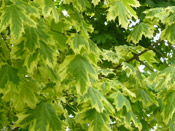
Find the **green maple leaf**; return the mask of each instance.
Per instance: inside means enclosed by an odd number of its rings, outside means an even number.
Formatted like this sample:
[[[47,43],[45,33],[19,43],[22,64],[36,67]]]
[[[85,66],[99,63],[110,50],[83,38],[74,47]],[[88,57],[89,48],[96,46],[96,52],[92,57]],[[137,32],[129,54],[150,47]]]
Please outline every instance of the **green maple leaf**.
[[[171,85],[174,84],[175,78],[175,74],[174,76],[175,72],[175,67],[173,66],[169,66],[171,67],[168,67],[161,71],[156,74],[155,73],[156,77],[155,78],[154,73],[151,77],[150,75],[150,80],[154,79],[154,81],[156,84],[156,88],[160,90],[160,89],[164,89],[166,87],[167,89],[171,89]]]
[[[51,104],[47,103],[41,103],[37,105],[35,109],[30,109],[25,112],[25,114],[21,114],[17,117],[19,117],[18,124],[22,126],[26,125],[30,127],[30,130],[43,131],[57,131],[64,130],[64,124],[59,118],[56,114],[55,110]]]
[[[53,38],[55,39],[57,47],[61,50],[63,50],[67,48],[66,40],[67,42],[67,37],[62,34],[54,32],[52,32]]]
[[[139,23],[129,35],[127,41],[131,42],[129,41],[131,41],[136,44],[141,40],[143,35],[146,37],[150,38],[153,37],[154,29],[154,25],[149,24],[151,23],[147,23],[141,22],[143,23]]]
[[[16,5],[12,5],[10,6],[6,6],[3,8],[3,12],[0,18],[1,18],[0,27],[0,31],[2,32],[3,30],[9,26],[10,26],[10,28],[12,35],[13,35],[17,38],[19,38],[21,35],[23,31],[24,33],[24,23],[26,23],[31,26],[35,26],[35,22],[28,16],[26,15],[25,10],[21,8]]]
[[[13,87],[11,86],[6,90],[4,94],[3,99],[7,101],[10,101],[15,109],[18,110],[23,110],[25,106],[26,105],[31,108],[35,108],[36,105],[38,101],[36,96],[37,86],[34,82],[29,82],[23,81],[25,82],[21,82],[17,87]]]
[[[83,94],[81,93],[85,93],[87,90],[87,86],[90,85],[89,74],[89,73],[94,74],[95,74],[95,71],[93,67],[89,62],[87,58],[80,55],[76,55],[73,60],[72,60],[68,66],[68,70],[67,71],[73,75],[76,80],[78,84],[77,92]]]
[[[150,9],[143,12],[146,14],[146,19],[151,19],[151,20],[155,18],[156,18],[160,20],[164,21],[164,20],[168,15],[167,14],[169,13],[165,12],[165,9],[163,8],[154,8]]]
[[[174,105],[175,97],[175,92],[174,91],[170,91],[164,96],[163,97],[163,101],[164,105],[162,113],[164,119],[163,119],[166,124],[171,120],[175,112],[175,103]]]
[[[122,27],[127,28],[127,27],[129,23],[129,18],[130,20],[132,15],[133,17],[137,18],[136,12],[134,11],[132,7],[139,7],[140,5],[138,1],[136,0],[111,0],[110,3],[108,12],[107,16],[107,20],[109,21],[111,20],[115,20],[116,17],[120,18],[119,19],[119,23]]]
[[[35,51],[34,50],[37,46],[38,44],[39,46],[39,40],[37,34],[36,29],[32,27],[26,26],[25,31],[26,38],[25,43],[25,47],[31,52]]]
[[[65,22],[69,24],[69,25],[73,27],[78,31],[76,32],[80,32],[81,30],[81,35],[87,36],[87,39],[89,35],[88,32],[92,33],[94,30],[91,24],[89,24],[83,19],[83,15],[76,10],[68,10],[68,14],[70,14],[71,20],[68,16]]]
[[[44,80],[47,81],[48,79],[52,79],[53,82],[57,82],[58,79],[57,72],[55,69],[52,69],[47,66],[43,66],[38,68],[39,70],[39,77]]]
[[[86,98],[90,99],[93,109],[94,108],[99,112],[103,112],[105,109],[105,105],[108,110],[109,108],[109,111],[114,112],[114,109],[108,100],[96,89],[92,87],[89,87],[88,90],[87,94],[85,95],[85,99]]]
[[[57,21],[58,23],[59,17],[58,12],[55,6],[53,1],[51,0],[39,0],[41,1],[36,1],[37,4],[41,7],[43,15],[46,17],[50,16],[52,12],[53,17],[56,23]]]
[[[74,52],[79,53],[82,48],[88,48],[89,44],[87,40],[82,36],[78,34],[72,34],[72,35],[68,41],[69,44],[70,42],[70,47],[72,48]]]
[[[142,55],[138,57],[140,58],[139,59],[142,61],[146,61],[151,67],[153,63],[157,63],[157,60],[155,58],[156,55],[154,51],[150,50],[151,51],[148,51]]]
[[[122,70],[125,70],[127,74],[128,77],[132,75],[135,75],[136,74],[136,70],[135,69],[132,65],[125,62],[122,63],[123,67],[122,65]]]
[[[89,7],[89,2],[86,0],[64,0],[64,3],[67,4],[73,3],[73,5],[77,10],[82,12],[82,11],[86,10],[87,7]]]
[[[56,63],[56,57],[55,50],[49,46],[45,43],[41,41],[40,44],[40,54],[43,58],[43,59],[46,63],[48,66],[53,67]]]
[[[65,21],[61,20],[57,23],[56,23],[53,21],[52,20],[51,27],[51,33],[56,43],[56,46],[61,50],[63,50],[67,48],[67,43],[66,45],[67,40],[67,36],[64,34],[68,29],[69,31],[69,26],[66,22],[65,24]]]
[[[131,122],[132,121],[136,127],[140,130],[142,129],[142,125],[138,119],[136,117],[132,111],[129,112],[128,111],[124,117],[124,121],[125,125],[127,128],[132,129],[131,125],[132,127]]]
[[[0,88],[4,88],[8,82],[9,81],[16,85],[20,84],[19,83],[18,70],[8,65],[3,65],[0,70],[0,75],[1,73],[0,80]]]
[[[33,53],[29,53],[25,55],[24,66],[28,67],[27,68],[27,70],[30,74],[36,67],[37,69],[37,66],[39,62],[40,59],[39,54],[39,50],[37,50]]]
[[[124,96],[123,95],[120,91],[113,93],[109,96],[112,100],[113,98],[113,104],[114,104],[117,111],[121,110],[124,106],[126,107],[127,111],[131,111],[132,109],[131,110],[131,105],[128,99]]]
[[[161,39],[170,41],[172,44],[175,44],[175,31],[174,33],[175,28],[175,24],[171,24],[173,25],[167,25],[165,29],[162,31],[161,35]]]
[[[2,59],[7,60],[10,56],[10,52],[8,48],[8,47],[5,42],[3,42],[1,37],[0,36],[1,41],[0,39],[1,46],[0,44],[0,53],[1,51],[0,57],[2,57]]]
[[[93,66],[85,56],[77,55],[69,55],[71,56],[67,56],[64,61],[60,66],[59,71],[58,70],[61,80],[63,80],[67,77],[73,77],[76,81],[76,88],[78,93],[83,94],[87,92],[87,87],[91,85],[90,78],[90,74],[92,78],[93,77],[96,77],[96,74]]]
[[[79,122],[80,120],[80,123],[84,123],[88,124],[89,122],[89,126],[88,131],[103,131],[110,130],[108,124],[109,124],[109,120],[108,113],[104,111],[105,112],[101,113],[98,112],[94,109],[86,109],[83,111],[79,114],[78,114],[77,118]]]
[[[151,106],[154,102],[157,106],[158,105],[157,101],[154,100],[155,98],[156,97],[147,91],[143,89],[138,89],[136,92],[137,99],[141,101],[142,103],[143,101],[143,106]]]

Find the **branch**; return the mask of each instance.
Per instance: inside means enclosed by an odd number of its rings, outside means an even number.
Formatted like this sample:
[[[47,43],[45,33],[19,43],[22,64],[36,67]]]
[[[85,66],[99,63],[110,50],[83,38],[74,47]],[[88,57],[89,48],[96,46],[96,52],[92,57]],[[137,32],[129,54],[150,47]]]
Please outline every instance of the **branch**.
[[[155,48],[153,49],[160,54],[163,58],[165,58],[164,54],[161,52],[159,52],[161,51]]]
[[[136,59],[143,54],[150,50],[154,48],[154,46],[158,45],[161,41],[162,43],[162,40],[160,40],[156,42],[150,46],[146,49],[139,53],[135,55],[131,58],[125,61],[126,62],[128,63],[135,59]],[[116,69],[116,70],[121,67],[122,67],[122,64],[120,64],[117,66],[113,68]]]
[[[139,59],[137,58],[136,60],[140,62],[140,63],[144,65],[150,70],[153,72],[154,72],[154,71],[150,66]]]

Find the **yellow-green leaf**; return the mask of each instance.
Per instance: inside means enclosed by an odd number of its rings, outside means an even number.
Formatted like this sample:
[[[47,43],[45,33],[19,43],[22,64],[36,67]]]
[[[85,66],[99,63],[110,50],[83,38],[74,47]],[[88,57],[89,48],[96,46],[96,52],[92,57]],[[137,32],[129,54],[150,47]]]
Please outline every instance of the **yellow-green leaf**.
[[[141,22],[143,23],[139,23],[133,30],[129,35],[127,41],[131,42],[129,41],[131,41],[136,44],[141,40],[143,35],[146,37],[150,38],[153,37],[154,29],[154,25],[150,23],[149,23]]]
[[[130,20],[132,16],[137,19],[137,17],[136,13],[132,7],[139,7],[140,5],[138,1],[136,0],[111,0],[109,6],[108,14],[107,15],[107,19],[108,21],[113,20],[117,19],[116,18],[117,16],[119,20],[119,24],[124,28],[128,28],[127,27],[129,23],[129,18]]]
[[[17,38],[19,38],[22,34],[23,31],[24,33],[24,24],[26,23],[31,26],[35,26],[36,25],[34,21],[30,17],[26,15],[25,10],[16,5],[9,5],[11,6],[6,6],[3,8],[3,12],[0,18],[1,18],[0,27],[0,32],[1,32],[6,28],[9,26],[10,26],[10,28],[12,35],[16,37]]]

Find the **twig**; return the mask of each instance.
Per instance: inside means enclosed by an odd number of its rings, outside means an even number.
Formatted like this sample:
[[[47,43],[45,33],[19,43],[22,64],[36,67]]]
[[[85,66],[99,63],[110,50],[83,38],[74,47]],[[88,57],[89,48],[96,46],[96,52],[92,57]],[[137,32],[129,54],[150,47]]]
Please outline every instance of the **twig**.
[[[148,51],[154,48],[154,46],[159,45],[157,44],[163,41],[161,40],[158,41],[154,43],[154,44],[150,46],[146,49],[139,53],[135,55],[131,58],[125,61],[126,62],[128,63],[137,58]],[[122,64],[120,64],[117,66],[113,68],[116,69],[116,70],[121,67],[122,67]]]
[[[147,68],[153,72],[154,72],[154,71],[150,66],[139,59],[135,59],[138,61],[142,64],[146,66]]]
[[[164,54],[161,52],[159,52],[161,51],[155,48],[153,49],[160,54],[163,58],[165,58]]]

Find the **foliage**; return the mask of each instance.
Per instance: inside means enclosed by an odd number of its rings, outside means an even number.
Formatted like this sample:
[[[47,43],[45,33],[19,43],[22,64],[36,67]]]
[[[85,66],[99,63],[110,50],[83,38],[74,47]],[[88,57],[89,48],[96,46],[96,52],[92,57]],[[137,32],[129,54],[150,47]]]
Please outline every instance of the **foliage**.
[[[175,80],[175,41],[175,0],[146,0],[142,1],[134,0],[32,0],[1,0],[0,3],[0,105],[0,129],[4,130],[21,131],[29,130],[44,131],[70,130],[77,131],[104,131],[109,130],[118,131],[128,131],[132,130],[137,131],[148,131],[154,128],[165,131],[175,131],[175,88],[174,90]],[[145,66],[144,70],[139,70],[141,65]]]

